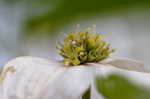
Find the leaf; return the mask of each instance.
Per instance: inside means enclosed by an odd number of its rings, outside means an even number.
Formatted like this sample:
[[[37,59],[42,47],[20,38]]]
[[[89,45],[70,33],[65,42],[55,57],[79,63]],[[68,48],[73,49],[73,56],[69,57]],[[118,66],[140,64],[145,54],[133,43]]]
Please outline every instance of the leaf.
[[[83,93],[82,99],[90,99],[91,95],[91,88],[89,87],[84,94]]]
[[[119,75],[113,74],[107,77],[96,77],[96,85],[98,92],[102,94],[106,99],[149,99],[150,97],[150,90],[145,88],[142,88],[136,85],[135,85],[125,78]]]

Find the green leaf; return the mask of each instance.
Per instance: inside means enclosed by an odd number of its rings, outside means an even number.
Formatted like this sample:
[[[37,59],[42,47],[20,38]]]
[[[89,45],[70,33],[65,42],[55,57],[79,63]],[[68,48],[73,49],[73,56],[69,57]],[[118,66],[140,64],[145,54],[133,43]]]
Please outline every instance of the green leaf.
[[[150,97],[150,91],[149,89],[140,87],[130,82],[130,81],[123,77],[115,74],[113,74],[107,77],[97,77],[96,80],[96,85],[98,92],[102,94],[106,99],[149,99]]]
[[[82,99],[90,99],[91,95],[91,88],[89,87],[84,94],[83,93]]]

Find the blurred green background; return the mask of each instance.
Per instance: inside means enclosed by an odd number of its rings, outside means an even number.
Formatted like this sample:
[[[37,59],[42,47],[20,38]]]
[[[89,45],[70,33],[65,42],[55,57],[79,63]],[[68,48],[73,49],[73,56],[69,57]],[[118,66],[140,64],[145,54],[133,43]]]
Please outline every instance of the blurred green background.
[[[150,23],[150,0],[1,0],[0,3],[0,65],[1,67],[9,60],[15,57],[20,56],[27,55],[38,56],[47,58],[52,59],[62,59],[56,52],[55,45],[56,40],[62,40],[66,33],[72,31],[76,30],[76,23],[81,25],[80,29],[83,29],[92,25],[93,24],[97,24],[97,29],[96,31],[105,35],[110,35],[106,36],[106,40],[108,40],[117,51],[114,55],[115,56],[129,57],[143,61],[146,65],[150,64],[149,60],[150,56],[149,49],[150,51],[150,27],[149,29]]]

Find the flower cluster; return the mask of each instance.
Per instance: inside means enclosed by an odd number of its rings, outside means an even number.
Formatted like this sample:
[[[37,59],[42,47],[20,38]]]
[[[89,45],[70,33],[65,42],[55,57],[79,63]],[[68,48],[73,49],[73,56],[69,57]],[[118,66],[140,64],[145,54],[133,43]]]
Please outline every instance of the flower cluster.
[[[83,32],[69,33],[65,39],[63,44],[59,44],[60,46],[58,48],[59,54],[64,57],[64,64],[70,66],[78,65],[90,62],[98,62],[107,58],[108,56],[109,58],[110,53],[114,52],[114,48],[113,50],[110,46],[110,44],[108,44],[104,41],[103,40],[102,35],[97,33],[92,33],[85,31],[87,32]]]

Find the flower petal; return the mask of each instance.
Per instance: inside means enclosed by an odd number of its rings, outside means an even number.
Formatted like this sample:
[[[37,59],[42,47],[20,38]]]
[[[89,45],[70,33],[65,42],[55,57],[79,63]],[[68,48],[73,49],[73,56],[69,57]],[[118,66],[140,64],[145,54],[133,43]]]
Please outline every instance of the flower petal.
[[[135,71],[144,72],[150,72],[150,69],[146,68],[143,63],[140,62],[135,60],[124,58],[111,58],[107,59],[101,62],[101,63],[106,65],[106,64],[114,66],[119,68],[124,69]]]
[[[93,78],[93,75],[91,67],[81,66],[77,66],[79,67],[70,67],[64,71],[64,73],[57,78],[46,87],[43,91],[45,94],[38,98],[39,99],[44,96],[44,98],[42,99],[79,99],[82,94],[83,94],[85,90],[86,91],[90,85]]]
[[[47,85],[47,80],[52,80],[60,74],[64,69],[63,70],[61,66],[60,68],[60,64],[53,61],[51,61],[44,59],[33,57],[19,57],[7,63],[4,67],[2,75],[4,75],[2,83],[0,86],[2,91],[2,99],[36,99],[37,96],[40,91],[44,86],[46,83]],[[13,73],[8,71],[9,72],[4,72],[9,68],[13,68],[15,70]],[[61,71],[60,69],[61,67]]]
[[[125,69],[121,69],[114,66],[109,65],[108,67],[108,65],[94,64],[96,74],[102,76],[106,76],[112,74],[117,74],[122,75],[137,83],[137,84],[145,86],[150,88],[150,83],[149,85],[150,81],[150,73],[141,72],[131,71]]]
[[[5,74],[5,71],[9,68],[13,68],[15,72],[6,72],[6,74],[1,85],[0,85],[2,92],[2,99],[78,99],[89,86],[93,77],[93,73],[91,67],[80,66],[76,67],[64,67],[64,66],[61,62],[57,61],[51,61],[44,59],[33,57],[21,57],[11,61],[6,65],[5,66],[2,74]]]
[[[141,72],[131,71],[130,71],[126,69],[121,69],[114,66],[109,65],[105,65],[94,63],[96,64],[92,63],[91,66],[95,68],[95,74],[100,76],[107,77],[108,75],[115,74],[122,75],[122,76],[127,78],[128,79],[132,82],[138,85],[143,87],[148,88],[150,89],[150,73]],[[93,96],[94,94],[93,99],[106,99],[102,97],[103,96],[98,93],[94,91]]]

